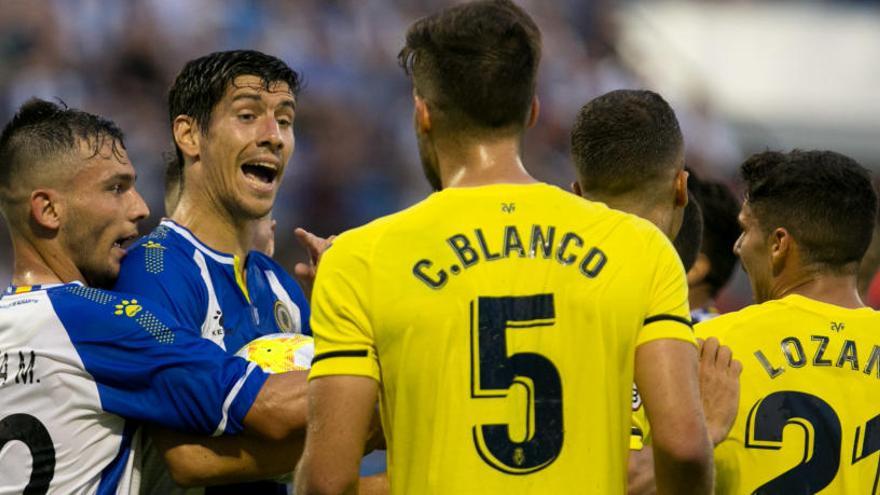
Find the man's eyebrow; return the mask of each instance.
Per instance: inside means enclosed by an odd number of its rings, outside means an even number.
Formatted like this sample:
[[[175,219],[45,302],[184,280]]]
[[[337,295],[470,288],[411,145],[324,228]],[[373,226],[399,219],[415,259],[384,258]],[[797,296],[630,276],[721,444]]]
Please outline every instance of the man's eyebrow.
[[[258,93],[247,92],[234,95],[232,101],[234,102],[242,100],[251,100],[258,103],[264,103],[262,96]],[[293,110],[297,109],[296,108],[296,104],[293,98],[284,100],[278,105],[281,107],[287,107]]]

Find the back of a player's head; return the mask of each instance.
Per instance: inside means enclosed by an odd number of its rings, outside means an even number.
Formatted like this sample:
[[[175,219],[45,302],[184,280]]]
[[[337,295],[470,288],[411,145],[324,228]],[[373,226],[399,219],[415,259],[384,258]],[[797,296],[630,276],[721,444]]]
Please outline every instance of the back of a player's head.
[[[406,35],[406,44],[398,56],[400,64],[412,78],[417,94],[428,101],[439,128],[465,133],[478,132],[517,133],[524,128],[529,118],[536,85],[536,76],[541,54],[541,35],[537,26],[526,12],[509,0],[483,0],[455,6],[419,20],[410,27]]]
[[[693,266],[697,259],[701,249],[702,238],[704,229],[704,219],[701,206],[693,195],[690,194],[688,204],[685,206],[681,228],[672,242],[681,260],[686,273]]]
[[[741,171],[746,187],[746,200],[762,231],[767,234],[780,227],[788,231],[800,247],[804,262],[834,271],[855,271],[871,240],[877,213],[877,196],[872,186],[869,172],[853,159],[831,151],[805,151],[795,150],[789,153],[769,151],[753,155],[742,164]]]
[[[48,101],[32,98],[22,105],[0,134],[0,204],[10,223],[21,219],[10,213],[11,208],[27,200],[32,190],[39,187],[58,187],[61,181],[72,176],[82,159],[90,157],[82,152],[87,149],[93,156],[98,154],[106,144],[110,144],[114,153],[124,148],[124,136],[119,127],[111,121],[99,116]]]
[[[194,119],[203,133],[207,133],[210,126],[213,109],[221,101],[230,85],[240,76],[257,76],[267,89],[271,84],[281,82],[286,83],[293,94],[297,94],[300,87],[300,76],[284,62],[276,57],[253,50],[234,50],[217,52],[189,61],[178,75],[169,91],[168,99],[169,117],[171,126],[179,115],[186,115]],[[176,153],[178,161],[182,164],[182,156],[178,148]]]
[[[737,260],[733,247],[740,234],[740,230],[737,220],[740,207],[739,203],[729,188],[725,185],[719,182],[708,180],[702,180],[691,174],[689,178],[689,185],[702,208],[704,223],[701,252],[709,259],[709,269],[703,281],[709,286],[710,295],[714,297],[726,285],[733,273]]]
[[[670,172],[683,167],[683,138],[675,113],[668,103],[658,94],[647,90],[616,90],[593,99],[581,108],[571,133],[571,153],[581,187],[585,193],[607,197],[633,193],[652,189],[658,180],[668,176],[672,180]]]

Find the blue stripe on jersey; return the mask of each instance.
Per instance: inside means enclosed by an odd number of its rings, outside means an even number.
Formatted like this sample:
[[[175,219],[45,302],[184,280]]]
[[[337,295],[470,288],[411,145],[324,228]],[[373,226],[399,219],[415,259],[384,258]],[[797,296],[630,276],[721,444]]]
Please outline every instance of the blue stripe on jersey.
[[[102,472],[101,481],[97,490],[96,495],[115,495],[119,483],[125,471],[126,464],[131,453],[131,444],[132,438],[138,426],[134,423],[126,420],[119,451],[114,459]]]

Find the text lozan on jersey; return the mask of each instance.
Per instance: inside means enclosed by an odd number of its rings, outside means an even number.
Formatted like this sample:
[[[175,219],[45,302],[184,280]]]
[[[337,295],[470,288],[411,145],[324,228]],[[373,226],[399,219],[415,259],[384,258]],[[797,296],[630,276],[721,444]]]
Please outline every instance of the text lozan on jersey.
[[[414,264],[412,272],[415,277],[432,289],[441,289],[448,281],[451,274],[456,275],[482,261],[488,262],[507,259],[513,256],[521,258],[535,258],[554,261],[564,266],[571,266],[579,270],[582,275],[588,278],[595,278],[607,263],[607,257],[603,251],[596,246],[586,247],[585,239],[573,232],[565,232],[557,235],[557,227],[533,225],[525,237],[515,225],[507,225],[499,232],[494,233],[488,239],[482,228],[475,228],[472,235],[457,233],[447,238],[446,242],[458,261],[447,269],[433,267],[436,263],[429,259],[421,259]]]

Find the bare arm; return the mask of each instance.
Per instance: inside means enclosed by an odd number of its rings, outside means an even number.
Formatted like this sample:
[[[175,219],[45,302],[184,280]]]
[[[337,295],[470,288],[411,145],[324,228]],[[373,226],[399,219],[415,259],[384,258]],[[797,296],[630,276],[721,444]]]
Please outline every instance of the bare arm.
[[[653,434],[652,442],[657,490],[657,494],[711,494],[713,487],[713,454],[706,427],[699,394],[698,361],[697,349],[691,343],[670,339],[661,339],[643,344],[636,349],[635,381],[644,402]]]
[[[297,495],[357,494],[359,464],[365,447],[377,396],[378,384],[371,377],[343,376],[325,376],[313,379],[309,386],[309,423],[305,451],[295,476]]]
[[[214,437],[186,434],[175,431],[158,428],[151,431],[152,437],[163,456],[175,482],[184,486],[200,486],[272,478],[292,471],[302,452],[307,411],[307,371],[296,371],[269,376],[244,419],[245,432],[241,435]]]
[[[710,338],[705,341],[698,339],[700,346],[700,393],[703,411],[706,419],[707,429],[714,446],[720,444],[727,436],[736,418],[739,400],[739,377],[742,371],[742,366],[740,362],[732,358],[732,352],[728,347],[721,345],[716,338]],[[631,450],[628,465],[628,495],[655,495],[653,448],[646,444],[642,450]]]
[[[179,485],[185,487],[207,486],[274,478],[291,473],[300,457],[303,449],[305,432],[300,430],[284,440],[268,440],[248,434],[233,436],[210,437],[186,434],[171,430],[157,428],[150,431],[151,438],[164,459],[174,481]]]
[[[646,445],[640,450],[630,450],[629,455],[627,473],[627,495],[655,495],[657,492],[654,477],[654,466],[653,451],[651,445]]]

